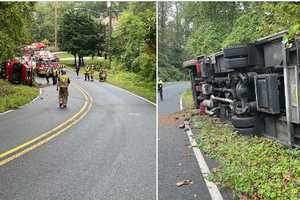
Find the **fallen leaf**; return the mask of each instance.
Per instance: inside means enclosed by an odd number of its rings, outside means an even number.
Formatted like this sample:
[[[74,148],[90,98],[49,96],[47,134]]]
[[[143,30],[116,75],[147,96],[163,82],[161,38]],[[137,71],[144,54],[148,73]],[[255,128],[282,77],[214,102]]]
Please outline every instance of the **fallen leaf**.
[[[179,181],[176,183],[176,186],[179,187],[186,185],[192,185],[193,183],[193,181],[188,179],[187,180]]]
[[[285,184],[287,184],[289,182],[290,178],[290,174],[285,175],[283,176]]]

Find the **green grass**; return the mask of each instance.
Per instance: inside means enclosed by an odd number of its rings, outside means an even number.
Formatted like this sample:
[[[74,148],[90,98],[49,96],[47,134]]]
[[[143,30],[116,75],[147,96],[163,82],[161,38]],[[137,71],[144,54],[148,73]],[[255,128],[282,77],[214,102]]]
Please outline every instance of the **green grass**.
[[[56,55],[61,59],[68,58],[73,58],[74,60],[74,56],[73,55],[68,53],[69,52],[60,52]]]
[[[38,88],[21,85],[13,85],[6,81],[2,80],[0,80],[0,112],[4,112],[11,109],[15,109],[31,101],[36,97],[38,96],[39,92]]]
[[[218,120],[206,117],[194,116],[191,119],[193,126],[200,128],[200,132],[197,136],[196,140],[200,148],[219,163],[219,168],[213,170],[213,174],[209,178],[220,185],[230,188],[237,194],[238,198],[245,197],[242,199],[265,199],[272,200],[295,199],[300,199],[300,150],[288,148],[273,140],[262,137],[253,136],[249,137],[243,136],[234,132],[232,126],[221,122]]]
[[[60,63],[67,65],[74,65],[74,57],[73,55],[68,53],[69,52],[60,52],[56,55],[59,57],[60,61]],[[84,57],[84,61],[87,62],[96,62],[100,61],[104,59],[103,57],[99,57],[95,56],[93,60],[91,56],[86,56],[88,57]]]
[[[118,71],[120,72],[114,74],[110,72],[109,72],[107,81],[112,84],[130,91],[147,99],[154,103],[156,102],[156,93],[155,82],[150,82],[144,81],[141,77],[134,73],[123,71]]]
[[[194,104],[193,100],[192,91],[191,89],[187,89],[183,94],[182,99],[184,108],[188,110],[190,110],[194,108]]]
[[[113,72],[112,70],[108,70],[108,77],[107,82],[118,87],[125,89],[133,93],[143,97],[154,103],[156,102],[156,91],[155,82],[150,82],[143,80],[143,78],[136,74],[131,72],[123,71]],[[99,72],[95,69],[94,78],[95,80],[99,80]],[[84,68],[81,68],[80,73],[83,77],[84,73]],[[67,64],[65,65],[74,69],[74,65],[69,65]]]

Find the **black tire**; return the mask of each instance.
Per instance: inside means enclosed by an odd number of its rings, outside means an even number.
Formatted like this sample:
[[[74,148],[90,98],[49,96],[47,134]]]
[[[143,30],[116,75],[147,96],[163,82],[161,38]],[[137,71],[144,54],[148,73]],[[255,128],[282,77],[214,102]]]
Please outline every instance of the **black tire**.
[[[256,117],[252,116],[244,117],[239,117],[235,115],[234,116],[233,115],[231,119],[232,125],[236,128],[247,128],[255,126],[256,122]]]
[[[223,48],[224,58],[230,58],[243,57],[247,57],[248,55],[248,50],[247,46],[239,46],[237,47],[226,48],[224,50]]]
[[[243,57],[241,58],[224,58],[225,66],[226,64],[227,69],[243,69],[249,67],[248,62],[248,57]]]
[[[254,127],[251,127],[247,128],[236,128],[233,130],[241,134],[246,135],[250,135],[254,134],[255,128]]]

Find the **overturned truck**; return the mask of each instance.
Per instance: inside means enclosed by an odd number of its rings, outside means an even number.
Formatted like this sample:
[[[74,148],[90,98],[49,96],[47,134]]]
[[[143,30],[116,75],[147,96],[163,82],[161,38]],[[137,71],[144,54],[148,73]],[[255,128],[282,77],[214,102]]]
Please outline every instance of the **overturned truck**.
[[[247,45],[226,48],[222,51],[211,55],[202,55],[193,60],[189,60],[183,63],[183,67],[189,70],[191,79],[194,103],[201,113],[231,121],[237,132],[244,134],[258,134],[273,138],[289,146],[300,147],[300,101],[299,97],[300,89],[300,38],[295,38],[284,42],[284,37],[288,31],[283,31],[276,34],[265,37]]]

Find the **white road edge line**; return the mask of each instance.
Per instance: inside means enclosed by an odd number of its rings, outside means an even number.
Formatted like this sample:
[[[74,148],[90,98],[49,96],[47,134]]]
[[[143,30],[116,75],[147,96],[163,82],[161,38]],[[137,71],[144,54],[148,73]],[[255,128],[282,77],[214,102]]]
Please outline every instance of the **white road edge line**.
[[[156,104],[145,98],[135,94],[125,89],[114,85],[107,82],[106,83],[114,87],[124,91],[140,99],[142,99],[142,100],[147,102],[155,106],[156,106]],[[72,69],[68,69],[71,70],[74,72],[74,70]]]
[[[182,111],[184,107],[183,108],[182,97],[184,95],[181,95],[180,98],[180,111]]]
[[[210,173],[209,167],[208,166],[205,160],[201,151],[197,146],[197,142],[196,141],[189,125],[187,124],[185,124],[185,128],[188,129],[185,131],[188,137],[194,153],[198,163],[201,173],[203,176],[208,190],[212,199],[213,200],[223,200],[223,198],[216,184],[208,180],[208,176]],[[184,108],[182,102],[182,94],[180,97],[180,110],[182,111]]]
[[[42,94],[42,88],[39,88],[39,95],[30,102],[24,105],[19,107],[19,108],[11,110],[10,110],[0,113],[0,115],[4,115],[11,112],[22,108],[32,103],[38,99]]]
[[[114,85],[106,82],[106,83],[110,85],[126,92],[138,98],[151,104],[155,106],[156,106],[156,104],[145,98],[135,94],[125,89]]]

